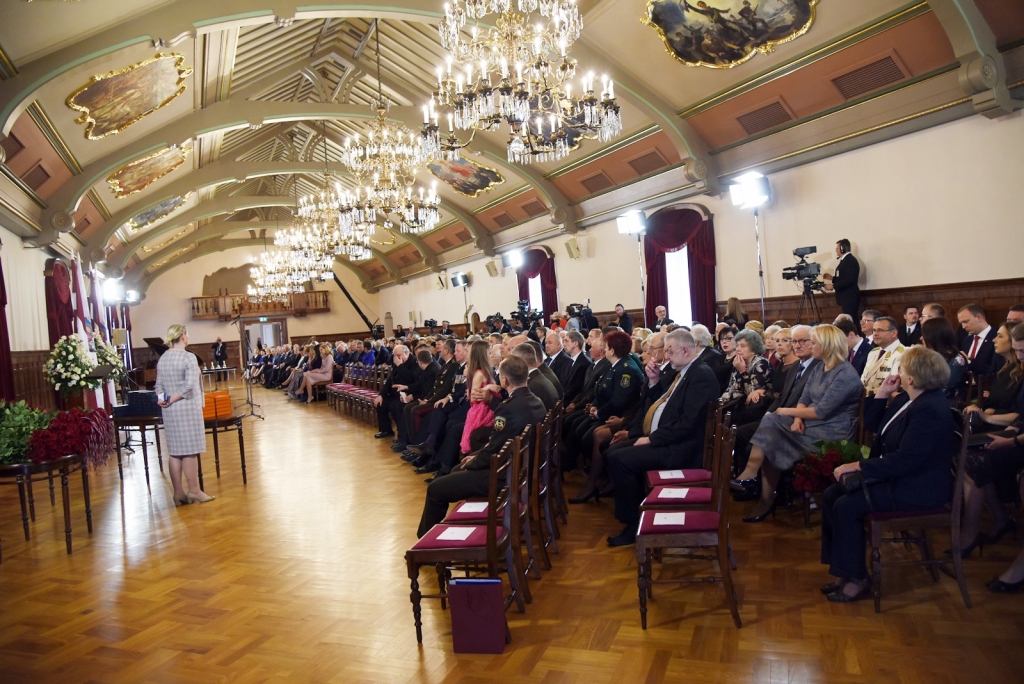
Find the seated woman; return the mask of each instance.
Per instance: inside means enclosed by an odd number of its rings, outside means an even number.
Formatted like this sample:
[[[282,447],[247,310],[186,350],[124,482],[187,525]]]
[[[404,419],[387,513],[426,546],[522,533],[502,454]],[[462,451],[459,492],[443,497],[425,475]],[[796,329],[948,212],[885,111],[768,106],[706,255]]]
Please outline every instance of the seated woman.
[[[728,389],[733,369],[733,360],[736,354],[735,338],[739,331],[735,327],[727,326],[718,331],[717,346],[722,353],[715,360],[711,368],[715,373],[723,393]]]
[[[316,347],[313,345],[309,345],[304,349],[303,356],[287,381],[283,386],[286,391],[288,396],[292,398],[297,398],[296,394],[303,381],[305,372],[317,368],[320,362],[320,358],[316,353]]]
[[[333,376],[333,355],[330,345],[325,343],[320,346],[320,364],[318,368],[311,370],[305,372],[297,394],[296,398],[307,403],[312,403],[315,394],[314,389],[314,385],[319,382],[330,381]]]
[[[1004,358],[1004,364],[996,374],[987,396],[979,399],[978,404],[965,407],[965,413],[977,413],[984,424],[983,429],[974,431],[987,431],[1000,430],[1015,421],[1018,415],[1016,400],[1024,380],[1024,371],[1014,352],[1012,338],[1014,331],[1021,326],[1010,323],[1004,323],[999,328],[994,343],[995,352]]]
[[[478,341],[471,344],[464,377],[470,384],[470,407],[466,417],[460,442],[461,453],[465,455],[474,450],[471,437],[474,430],[490,428],[494,423],[494,412],[491,407],[491,400],[502,392],[500,385],[495,384],[488,343],[483,341]],[[482,398],[475,400],[473,396],[480,396],[480,390],[488,390]]]
[[[964,496],[965,513],[961,529],[961,541],[962,557],[967,558],[976,547],[997,543],[1007,532],[1016,532],[1017,525],[1007,512],[1002,500],[1013,498],[1017,490],[1017,475],[1024,466],[1024,438],[1020,433],[1024,425],[1024,386],[1019,384],[1012,412],[997,414],[981,413],[987,423],[999,425],[996,421],[1007,421],[1005,431],[992,435],[992,440],[983,450],[973,451],[967,456]],[[1013,363],[1007,362],[999,374],[1006,370],[1006,366],[1013,366],[1006,375],[1019,383],[1024,373],[1024,323],[1012,328],[1011,343],[1014,354]],[[991,535],[980,532],[980,521],[983,508],[988,508],[993,519],[995,532]],[[1007,329],[1005,325],[1000,328],[1000,336]]]
[[[780,359],[776,352],[776,335],[782,328],[774,323],[765,329],[763,335],[764,346],[766,350],[764,355],[773,369],[779,365]]]
[[[751,330],[743,330],[735,335],[736,354],[733,359],[733,368],[728,387],[721,397],[723,404],[734,404],[726,410],[732,411],[734,424],[740,425],[759,420],[773,399],[770,395],[771,387],[772,370],[768,360],[761,356],[765,350],[764,342],[760,335]]]
[[[944,391],[951,406],[956,407],[965,389],[967,378],[967,363],[966,359],[959,349],[955,332],[946,318],[933,318],[924,321],[921,325],[922,336],[921,340],[924,347],[937,352],[946,360],[950,370],[950,378]]]
[[[836,483],[823,493],[821,559],[835,580],[820,589],[832,603],[855,601],[868,595],[870,586],[865,559],[866,551],[863,518],[870,511],[925,511],[942,507],[950,501],[952,490],[951,462],[957,448],[956,429],[945,395],[949,374],[948,362],[936,352],[920,347],[911,347],[902,356],[898,376],[890,375],[865,407],[864,421],[868,430],[876,433],[868,459],[840,465],[833,473],[837,482],[844,473],[861,471],[868,493],[861,490],[848,493]],[[887,406],[890,396],[901,387],[903,391]]]
[[[772,399],[777,398],[781,392],[790,368],[799,361],[792,344],[792,329],[787,327],[778,329],[774,335],[775,350],[774,355],[778,362],[773,368],[770,384]]]
[[[823,362],[812,369],[796,408],[779,408],[774,412],[765,414],[751,440],[751,452],[745,469],[731,484],[732,488],[748,494],[756,488],[758,471],[761,476],[761,497],[751,515],[743,522],[760,522],[776,509],[775,492],[781,473],[791,468],[814,448],[813,443],[818,440],[835,441],[852,439],[855,433],[863,387],[860,376],[849,362],[845,335],[833,325],[819,325],[811,332],[812,356]]]

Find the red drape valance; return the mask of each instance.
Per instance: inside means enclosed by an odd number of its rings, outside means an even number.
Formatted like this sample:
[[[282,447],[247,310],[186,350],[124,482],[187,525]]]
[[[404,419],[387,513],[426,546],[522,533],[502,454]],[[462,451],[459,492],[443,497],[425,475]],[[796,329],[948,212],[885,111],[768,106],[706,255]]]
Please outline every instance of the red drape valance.
[[[716,261],[713,222],[711,217],[705,220],[701,212],[694,209],[682,207],[663,209],[648,217],[644,243],[647,283],[645,310],[647,321],[656,321],[655,308],[660,305],[668,306],[668,294],[665,257],[665,252],[674,252],[686,246],[689,271],[691,307],[694,319],[710,326],[715,322],[715,267]],[[688,325],[690,321],[678,321]]]
[[[13,378],[13,365],[10,344],[6,313],[7,299],[2,263],[0,263],[0,400],[11,402],[15,401],[15,392]]]
[[[45,278],[45,295],[49,341],[51,350],[60,338],[74,333],[74,312],[72,302],[71,279],[69,270],[62,262],[54,261],[50,272]]]
[[[546,250],[538,249],[531,249],[523,253],[523,264],[517,268],[517,276],[520,301],[529,299],[529,279],[539,276],[542,288],[542,303],[531,302],[532,307],[541,309],[545,316],[545,323],[550,325],[550,315],[558,310],[557,295],[557,283],[554,265],[554,257],[547,254]]]

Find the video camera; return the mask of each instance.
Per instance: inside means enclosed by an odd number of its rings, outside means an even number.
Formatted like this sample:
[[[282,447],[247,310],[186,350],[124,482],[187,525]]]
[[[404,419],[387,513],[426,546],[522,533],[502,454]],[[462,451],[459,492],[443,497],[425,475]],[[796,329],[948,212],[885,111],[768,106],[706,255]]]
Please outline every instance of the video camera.
[[[384,325],[378,324],[373,326],[371,332],[373,340],[384,339],[385,329]]]
[[[424,321],[424,325],[429,328],[429,334],[432,335],[434,334],[434,328],[437,327],[437,323],[436,319],[428,319]]]
[[[501,322],[505,320],[503,315],[499,312],[491,315],[489,315],[485,318],[485,322],[487,326],[491,327],[496,321]]]
[[[543,319],[544,315],[542,312],[535,310],[531,311],[529,308],[530,300],[517,300],[517,310],[510,313],[510,317],[521,324],[525,328],[530,327]]]
[[[578,318],[582,317],[584,308],[583,304],[577,303],[572,303],[566,306],[566,311],[567,315],[571,318]]]
[[[793,266],[783,268],[782,273],[783,279],[803,282],[805,291],[824,291],[824,282],[818,279],[821,271],[821,264],[806,261],[806,256],[817,252],[816,246],[795,248],[792,253],[799,261]]]

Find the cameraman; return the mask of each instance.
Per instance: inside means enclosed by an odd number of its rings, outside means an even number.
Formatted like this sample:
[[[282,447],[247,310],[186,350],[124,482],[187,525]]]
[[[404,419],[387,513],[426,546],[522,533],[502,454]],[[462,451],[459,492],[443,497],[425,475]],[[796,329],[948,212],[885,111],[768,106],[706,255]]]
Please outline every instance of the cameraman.
[[[857,321],[860,299],[860,292],[858,283],[860,272],[860,263],[851,252],[851,242],[847,239],[841,239],[836,244],[836,256],[839,260],[834,275],[824,274],[825,286],[826,290],[835,292],[836,302],[844,312]]]
[[[500,313],[494,315],[491,321],[491,325],[490,332],[493,333],[503,334],[507,333],[511,334],[512,329]]]

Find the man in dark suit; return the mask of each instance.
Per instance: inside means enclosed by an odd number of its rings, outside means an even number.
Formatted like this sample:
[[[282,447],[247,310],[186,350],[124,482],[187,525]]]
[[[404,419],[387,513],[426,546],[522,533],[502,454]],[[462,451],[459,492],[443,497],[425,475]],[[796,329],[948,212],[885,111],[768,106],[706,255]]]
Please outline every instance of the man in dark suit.
[[[556,332],[549,332],[544,340],[544,345],[547,358],[544,363],[555,375],[558,379],[564,390],[565,380],[565,376],[572,364],[572,359],[563,351],[563,344],[560,335]]]
[[[626,311],[622,304],[617,304],[615,307],[615,311],[617,315],[617,319],[612,323],[622,329],[627,335],[631,335],[633,330],[633,324],[631,316]]]
[[[922,332],[920,322],[920,311],[916,305],[909,305],[905,307],[904,314],[905,324],[899,328],[899,340],[906,348],[920,343]]]
[[[823,278],[826,282],[826,290],[834,290],[837,303],[845,314],[849,315],[856,321],[860,302],[860,292],[858,283],[860,272],[860,265],[856,257],[852,255],[850,240],[841,238],[836,244],[836,255],[839,260],[834,275],[825,274]]]
[[[511,350],[511,355],[520,358],[528,366],[528,386],[530,390],[543,404],[546,410],[553,408],[560,398],[555,388],[540,370],[542,366],[536,350],[531,343],[527,342],[516,346]]]
[[[378,439],[394,436],[390,419],[395,418],[395,422],[400,425],[400,419],[404,405],[400,399],[400,392],[416,384],[420,368],[415,361],[410,361],[410,350],[404,345],[396,345],[393,355],[394,364],[391,374],[378,395],[373,401],[377,414],[379,431],[373,436]]]
[[[405,419],[407,423],[407,435],[409,440],[413,440],[419,432],[419,422],[425,414],[434,410],[436,404],[442,399],[451,395],[455,380],[460,371],[461,363],[465,361],[465,343],[461,343],[461,347],[453,338],[449,338],[441,344],[440,351],[442,365],[433,385],[428,393],[407,405],[404,411]],[[402,457],[409,461],[413,460],[415,455],[406,454]],[[395,451],[404,451],[408,445],[408,441],[399,449],[392,447]],[[456,358],[461,353],[462,361]]]
[[[610,547],[634,544],[640,516],[638,508],[643,499],[645,488],[645,475],[648,470],[663,468],[675,469],[696,467],[700,463],[703,453],[705,423],[709,403],[720,396],[718,381],[709,367],[697,361],[698,349],[690,333],[679,328],[666,336],[665,355],[677,372],[668,388],[661,381],[661,373],[656,363],[650,363],[644,368],[648,381],[648,390],[627,435],[617,434],[607,452],[607,468],[615,487],[615,516],[625,526],[620,533],[607,539]]]
[[[527,387],[528,369],[522,359],[512,355],[501,363],[500,370],[501,385],[510,395],[495,410],[494,426],[486,444],[476,452],[467,456],[447,475],[435,478],[428,486],[424,508],[417,534],[421,537],[443,520],[451,503],[474,497],[482,497],[488,494],[489,467],[492,458],[499,453],[506,443],[522,433],[526,425],[535,425],[543,422],[546,411],[542,403]]]
[[[873,341],[862,337],[856,327],[850,320],[843,318],[835,322],[835,326],[846,335],[848,354],[848,360],[859,374],[863,374],[869,354],[876,346]],[[806,351],[810,353],[809,344]]]
[[[997,329],[988,324],[984,310],[979,305],[971,303],[959,309],[957,315],[958,321],[966,334],[961,343],[961,350],[967,354],[969,370],[977,375],[988,375],[998,372],[1005,360],[1001,355],[995,354],[994,340],[997,334]]]
[[[583,349],[585,341],[581,333],[574,330],[567,333],[564,345],[563,352],[570,360],[563,382],[563,397],[567,401],[581,392],[585,383],[587,372],[594,363]]]
[[[212,345],[214,365],[222,367],[226,366],[228,358],[228,350],[227,345],[223,343],[221,337],[217,337],[216,342]],[[216,379],[218,383],[222,379],[226,380],[226,373],[219,372]]]
[[[425,404],[425,399],[430,396],[440,377],[442,368],[433,358],[428,348],[421,348],[416,353],[416,359],[420,372],[415,382],[407,387],[395,387],[401,391],[405,392],[405,400],[400,408],[402,412],[396,418],[398,438],[391,448],[394,452],[403,452],[408,445],[410,437],[409,426],[413,424],[410,418],[413,409]]]
[[[667,316],[667,310],[665,306],[658,305],[655,310],[656,320],[652,329],[652,330],[656,332],[661,330],[662,326],[668,326],[675,322]]]

